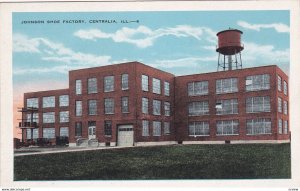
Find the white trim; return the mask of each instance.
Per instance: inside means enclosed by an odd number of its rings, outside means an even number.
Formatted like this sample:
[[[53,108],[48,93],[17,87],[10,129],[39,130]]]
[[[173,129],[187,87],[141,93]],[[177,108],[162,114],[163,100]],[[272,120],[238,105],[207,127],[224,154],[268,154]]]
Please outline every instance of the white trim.
[[[69,147],[76,147],[76,143],[69,143]]]
[[[225,141],[183,141],[182,144],[225,144]]]
[[[234,144],[241,144],[256,143],[276,143],[274,144],[279,143],[290,143],[290,142],[289,138],[288,140],[233,140],[229,143]]]
[[[168,145],[177,144],[177,141],[160,141],[158,142],[136,142],[135,141],[134,146],[148,146],[163,145]]]

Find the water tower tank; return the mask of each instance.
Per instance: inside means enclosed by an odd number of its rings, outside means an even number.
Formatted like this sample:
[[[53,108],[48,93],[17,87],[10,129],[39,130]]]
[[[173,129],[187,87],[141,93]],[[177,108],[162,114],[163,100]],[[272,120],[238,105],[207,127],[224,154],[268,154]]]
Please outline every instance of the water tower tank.
[[[243,33],[242,31],[235,29],[229,29],[217,33],[218,39],[218,46],[216,51],[224,55],[233,55],[237,53],[238,53],[244,49],[241,42],[241,36]]]
[[[231,29],[229,28],[228,30],[224,30],[217,33],[218,40],[218,44],[216,50],[219,54],[218,59],[218,72],[220,67],[221,68],[225,71],[225,70],[229,70],[242,68],[242,63],[241,52],[244,48],[242,43],[241,42],[241,36],[243,33],[242,31],[235,29]]]

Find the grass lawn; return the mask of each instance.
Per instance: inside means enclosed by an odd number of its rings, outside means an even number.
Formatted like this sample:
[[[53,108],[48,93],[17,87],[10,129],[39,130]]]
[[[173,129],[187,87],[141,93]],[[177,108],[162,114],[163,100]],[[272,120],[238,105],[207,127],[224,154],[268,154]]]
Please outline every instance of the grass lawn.
[[[290,144],[243,144],[239,145],[231,144],[226,145],[182,145],[147,147],[140,147],[116,149],[75,152],[25,156],[19,156],[14,158],[14,180],[108,180],[171,179],[242,179],[291,178],[291,169]]]

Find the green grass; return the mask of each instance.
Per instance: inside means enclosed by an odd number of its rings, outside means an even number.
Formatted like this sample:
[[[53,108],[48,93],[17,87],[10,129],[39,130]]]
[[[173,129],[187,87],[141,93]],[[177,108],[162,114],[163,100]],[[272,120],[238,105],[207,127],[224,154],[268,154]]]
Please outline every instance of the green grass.
[[[148,147],[140,147],[117,149],[75,152],[25,156],[19,156],[14,158],[14,180],[122,180],[159,179],[248,179],[291,178],[290,144],[248,144],[232,145],[183,145]]]

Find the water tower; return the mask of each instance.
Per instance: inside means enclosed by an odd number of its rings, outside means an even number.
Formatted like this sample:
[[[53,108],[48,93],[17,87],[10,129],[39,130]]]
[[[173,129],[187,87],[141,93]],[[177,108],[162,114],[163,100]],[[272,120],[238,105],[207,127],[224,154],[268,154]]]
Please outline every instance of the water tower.
[[[220,68],[222,68],[224,72],[225,70],[240,69],[242,68],[242,63],[241,52],[244,48],[242,43],[241,42],[241,36],[243,33],[242,31],[235,29],[230,29],[230,28],[227,30],[221,31],[217,33],[218,41],[218,45],[216,51],[219,53],[218,58],[218,66],[217,70],[219,71]]]

